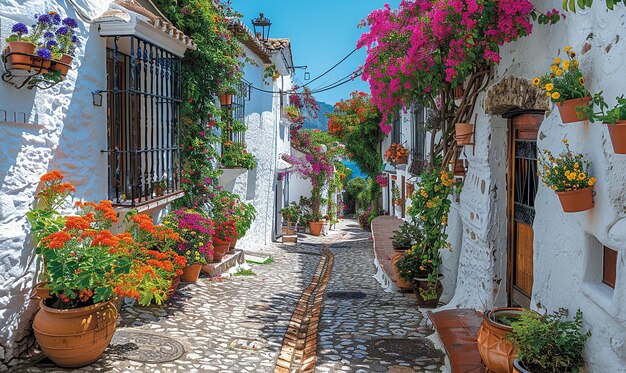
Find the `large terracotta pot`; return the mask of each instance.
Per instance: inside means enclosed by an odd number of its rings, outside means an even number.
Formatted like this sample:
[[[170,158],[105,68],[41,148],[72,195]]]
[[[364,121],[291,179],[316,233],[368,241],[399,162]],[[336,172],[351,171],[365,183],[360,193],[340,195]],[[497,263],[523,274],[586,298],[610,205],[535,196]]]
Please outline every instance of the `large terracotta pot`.
[[[309,222],[309,224],[310,234],[314,236],[320,236],[324,222],[322,221],[311,221],[313,222]]]
[[[617,154],[626,154],[626,120],[622,120],[617,122],[617,124],[608,124],[608,128],[610,136],[614,151]]]
[[[471,144],[471,140],[474,126],[470,123],[455,123],[455,129],[456,133],[455,138],[458,145],[467,145]]]
[[[62,77],[66,76],[70,68],[73,58],[72,56],[65,54],[63,54],[61,59],[57,61],[52,61],[51,65],[50,66],[50,70],[56,71],[60,72]]]
[[[523,312],[523,308],[497,308],[485,312],[477,337],[477,346],[482,359],[487,368],[495,373],[511,373],[513,370],[513,361],[517,355],[517,351],[513,344],[505,338],[506,334],[512,331],[512,327],[496,322],[497,318],[503,316],[515,319],[519,318]]]
[[[213,242],[214,250],[214,252],[213,261],[217,262],[221,262],[222,261],[225,254],[229,251],[230,243],[227,241],[223,241],[216,238]]]
[[[424,299],[422,295],[420,290],[424,291],[429,289],[433,285],[428,282],[428,279],[418,278],[413,283],[413,290],[415,294],[418,306],[421,308],[435,308],[438,306],[439,300],[443,292],[443,286],[440,280],[437,281],[436,285],[436,299]]]
[[[223,106],[227,106],[232,105],[233,95],[231,94],[221,94],[217,97],[219,97],[220,105]]]
[[[559,198],[564,212],[568,213],[585,211],[594,208],[593,195],[593,187],[591,186],[586,188],[577,190],[562,192],[555,192]]]
[[[412,289],[413,286],[412,281],[408,280],[405,279],[400,276],[396,267],[396,263],[401,260],[404,256],[406,254],[402,253],[398,253],[393,256],[391,261],[393,273],[396,279],[396,282],[399,288],[403,290],[408,290]]]
[[[9,58],[13,69],[24,70],[29,71],[32,66],[32,57],[29,55],[33,55],[35,51],[35,45],[31,43],[18,41],[16,42],[7,42],[8,46],[9,52],[16,53],[24,53],[22,54],[12,54]]]
[[[109,301],[90,306],[73,309],[61,310],[47,307],[42,299],[40,303],[40,309],[33,320],[33,328],[36,339],[42,351],[56,364],[62,367],[81,367],[97,361],[109,344],[115,331],[118,312],[115,306]]]
[[[176,292],[179,286],[181,281],[181,277],[179,276],[178,276],[173,279],[172,278],[172,282],[166,294],[166,300],[169,300]]]
[[[180,277],[180,281],[183,282],[189,282],[194,283],[198,280],[201,268],[202,268],[202,264],[192,264],[184,268],[183,273]]]
[[[589,97],[567,100],[562,103],[556,103],[556,105],[559,109],[559,113],[564,124],[582,121],[588,120],[587,116],[581,113],[579,118],[578,112],[577,114],[576,109],[579,106],[587,106],[591,100],[591,96],[587,96]]]

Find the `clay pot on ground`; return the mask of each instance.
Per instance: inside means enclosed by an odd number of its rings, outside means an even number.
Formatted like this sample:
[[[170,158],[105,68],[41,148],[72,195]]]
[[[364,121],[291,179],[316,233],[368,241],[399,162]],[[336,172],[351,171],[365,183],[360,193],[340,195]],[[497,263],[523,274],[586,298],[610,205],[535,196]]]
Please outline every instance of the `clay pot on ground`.
[[[282,226],[282,235],[295,235],[296,233],[295,226],[293,225]]]
[[[214,250],[213,257],[213,261],[216,262],[220,262],[222,261],[224,256],[229,250],[230,246],[230,242],[226,241],[223,241],[219,239],[215,238],[213,242]]]
[[[180,281],[183,282],[187,282],[194,283],[198,280],[199,276],[202,266],[202,264],[193,264],[184,268],[183,273],[180,277]]]
[[[589,210],[594,207],[593,196],[593,187],[591,186],[586,188],[577,190],[562,192],[556,192],[557,196],[558,196],[562,206],[564,212],[568,213],[579,212]]]
[[[474,126],[470,123],[455,123],[455,138],[458,145],[467,145],[471,144],[472,136],[474,130]]]
[[[63,54],[61,59],[57,61],[52,61],[50,68],[50,70],[55,71],[59,71],[62,77],[65,78],[70,68],[73,58],[72,56],[65,54]]]
[[[223,106],[227,106],[232,105],[233,95],[234,94],[221,94],[217,97],[219,97],[220,105]]]
[[[31,43],[18,41],[16,42],[8,42],[8,51],[16,54],[11,54],[8,59],[13,69],[24,70],[29,71],[32,66],[32,57],[29,55],[33,55],[35,51],[35,45]]]
[[[181,277],[179,276],[178,276],[173,279],[172,278],[172,282],[166,294],[166,300],[168,300],[172,298],[172,297],[176,292],[179,286],[181,281]]]
[[[436,308],[438,305],[441,296],[443,292],[443,286],[440,280],[437,281],[436,285],[434,285],[428,282],[428,279],[424,278],[416,278],[413,283],[413,290],[415,294],[418,306],[421,308]],[[436,295],[436,299],[425,299],[422,294],[422,292],[431,290],[432,286],[435,286]]]
[[[109,301],[86,307],[60,310],[48,307],[43,299],[40,303],[40,309],[33,320],[33,328],[36,340],[44,354],[60,367],[71,368],[85,366],[97,361],[109,344],[115,331],[118,312],[115,306]]]
[[[587,116],[581,113],[579,118],[578,112],[577,114],[576,109],[579,106],[587,106],[591,100],[591,96],[583,98],[573,99],[567,100],[562,103],[555,103],[559,110],[559,113],[564,124],[588,120]]]
[[[523,308],[496,308],[496,309],[485,311],[482,322],[477,335],[477,346],[482,359],[487,368],[495,373],[509,373],[513,372],[513,361],[517,355],[517,351],[513,344],[504,337],[513,329],[509,326],[498,322],[499,318],[518,319],[523,312]]]
[[[410,290],[414,287],[412,281],[408,280],[405,279],[400,276],[396,267],[396,263],[402,259],[404,257],[405,253],[396,253],[392,258],[391,262],[393,273],[396,279],[396,282],[399,288],[403,290]]]
[[[238,237],[234,237],[230,243],[229,247],[229,251],[232,252],[233,252],[237,243],[238,239]]]
[[[626,120],[622,120],[614,124],[608,124],[608,128],[610,136],[614,151],[617,154],[626,154]]]
[[[310,234],[314,236],[320,236],[321,232],[323,227],[324,221],[311,221],[313,222],[309,222],[309,224]]]

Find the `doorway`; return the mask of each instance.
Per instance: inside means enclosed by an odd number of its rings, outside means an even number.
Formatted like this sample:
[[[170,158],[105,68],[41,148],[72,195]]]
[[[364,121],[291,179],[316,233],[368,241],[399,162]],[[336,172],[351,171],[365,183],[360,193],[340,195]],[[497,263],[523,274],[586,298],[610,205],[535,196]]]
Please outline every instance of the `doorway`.
[[[537,135],[544,116],[543,112],[522,112],[504,116],[509,118],[510,126],[508,148],[507,203],[508,237],[508,248],[507,285],[509,305],[529,308],[533,284],[533,241],[534,237],[533,226],[535,215],[535,199],[538,188]]]

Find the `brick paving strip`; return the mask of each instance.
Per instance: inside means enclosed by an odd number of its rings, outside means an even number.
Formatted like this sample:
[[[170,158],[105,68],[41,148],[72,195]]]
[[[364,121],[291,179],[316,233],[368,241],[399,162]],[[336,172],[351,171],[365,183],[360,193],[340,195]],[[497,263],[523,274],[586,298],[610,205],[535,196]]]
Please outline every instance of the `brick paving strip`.
[[[326,243],[320,250],[322,256],[310,284],[303,292],[290,321],[276,365],[275,373],[300,372],[314,372],[317,361],[317,348],[318,330],[325,290],[332,271],[334,256],[329,249],[332,243]]]

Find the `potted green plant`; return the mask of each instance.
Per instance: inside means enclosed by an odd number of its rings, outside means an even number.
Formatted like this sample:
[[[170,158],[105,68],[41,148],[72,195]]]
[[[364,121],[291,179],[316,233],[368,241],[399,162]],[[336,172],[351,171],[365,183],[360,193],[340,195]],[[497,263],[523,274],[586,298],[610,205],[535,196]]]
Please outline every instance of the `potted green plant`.
[[[589,92],[584,86],[585,80],[579,68],[579,63],[576,58],[576,54],[569,45],[563,49],[567,57],[562,59],[558,57],[554,58],[550,71],[541,77],[537,77],[533,79],[533,84],[544,90],[546,94],[557,106],[563,123],[569,123],[581,121],[587,119],[583,112],[577,111],[577,107],[588,106],[592,98]]]
[[[223,144],[222,161],[222,165],[226,168],[244,168],[250,170],[255,169],[257,164],[256,160],[253,154],[248,151],[245,144],[237,142],[228,141]]]
[[[483,320],[480,326],[477,336],[477,347],[482,360],[489,371],[496,372],[512,372],[513,368],[513,361],[517,355],[517,351],[515,347],[506,337],[512,330],[512,323],[519,320],[524,311],[522,308],[517,308],[505,307],[485,311],[483,315]]]
[[[290,122],[295,123],[302,123],[304,122],[304,118],[301,111],[297,106],[293,105],[287,105],[289,106],[285,106],[282,110],[283,116],[287,118]]]
[[[228,84],[220,85],[218,97],[220,102],[221,107],[222,106],[228,106],[232,105],[233,101],[233,97],[237,92],[237,91],[232,85]]]
[[[323,226],[325,222],[322,218],[322,214],[318,212],[312,212],[309,218],[310,219],[309,224],[310,234],[314,236],[320,236],[322,231]]]
[[[421,241],[421,231],[419,227],[416,223],[405,221],[399,228],[399,229],[393,232],[395,234],[391,237],[393,246],[395,251],[405,252],[411,249],[411,247]]]
[[[396,208],[401,209],[404,205],[404,203],[401,195],[400,190],[397,186],[394,185],[392,189],[392,202],[395,207]]]
[[[167,179],[165,178],[161,178],[153,183],[153,189],[156,197],[159,197],[164,195],[165,191],[167,188]]]
[[[61,76],[61,79],[65,77],[69,69],[70,69],[78,39],[75,30],[78,26],[78,22],[75,18],[67,17],[62,20],[60,25],[53,34],[50,33],[44,34],[45,41],[45,45],[51,50],[53,59],[50,68],[51,71],[58,71]]]
[[[548,150],[544,150],[544,154],[541,155],[539,161],[541,166],[540,171],[544,184],[555,191],[559,198],[564,212],[576,212],[585,211],[593,208],[593,188],[597,180],[588,174],[588,169],[591,163],[585,159],[582,154],[575,154],[571,152],[567,138],[562,140],[566,147],[566,152],[561,153],[558,157],[554,157]]]
[[[579,111],[588,117],[589,121],[593,123],[597,121],[607,124],[612,144],[616,154],[626,154],[626,100],[623,95],[616,98],[617,104],[608,111],[609,105],[606,103],[601,91],[600,93],[594,95],[590,106],[581,107]],[[593,109],[597,106],[599,109],[598,113]]]
[[[583,349],[587,340],[591,335],[590,331],[586,333],[581,333],[583,317],[582,311],[578,310],[573,320],[565,320],[563,316],[557,313],[549,314],[539,317],[531,312],[524,312],[518,321],[512,323],[512,333],[507,334],[507,339],[511,341],[518,351],[517,359],[514,361],[515,373],[553,373],[560,372],[579,373],[584,365]]]
[[[288,206],[281,209],[281,214],[283,219],[286,224],[282,229],[283,230],[282,235],[295,235],[295,226],[298,221],[301,212],[299,206],[295,202],[291,202]]]

